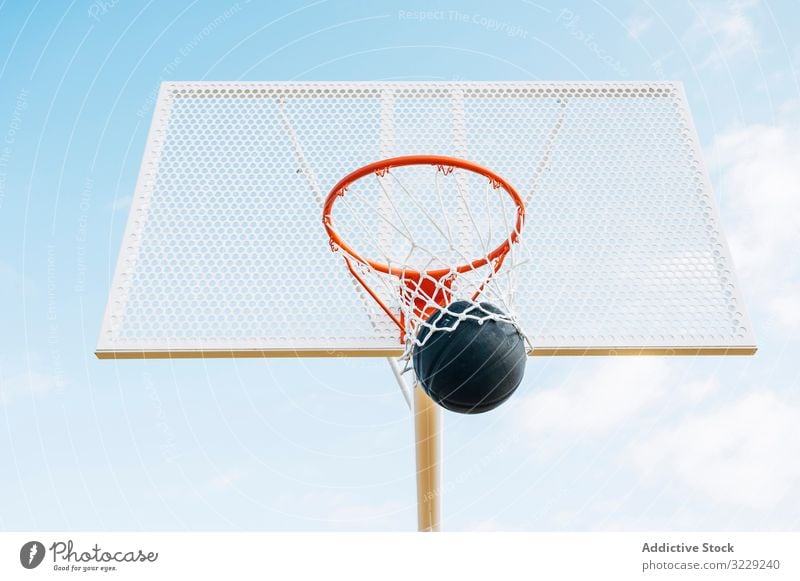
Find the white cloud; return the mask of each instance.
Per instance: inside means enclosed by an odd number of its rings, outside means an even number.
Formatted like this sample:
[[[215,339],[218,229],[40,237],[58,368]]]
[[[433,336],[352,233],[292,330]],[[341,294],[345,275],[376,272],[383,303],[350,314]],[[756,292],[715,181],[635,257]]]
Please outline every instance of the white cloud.
[[[64,387],[64,382],[63,378],[53,374],[33,370],[28,372],[22,372],[7,378],[0,376],[0,404],[7,405],[19,397],[29,394],[37,398],[42,398],[59,389]]]
[[[687,42],[689,44],[704,44],[708,38],[712,41],[707,53],[701,62],[700,67],[729,65],[732,60],[744,53],[759,49],[759,36],[750,12],[760,4],[759,0],[734,0],[728,2],[707,4],[699,8],[690,27]]]
[[[339,528],[344,529],[369,527],[377,521],[382,521],[388,517],[392,517],[408,509],[408,504],[395,501],[388,501],[372,505],[355,502],[345,503],[334,508],[329,514],[328,518]]]
[[[105,207],[113,211],[119,211],[128,209],[131,205],[132,199],[132,195],[127,195],[116,198],[110,203]]]
[[[626,20],[626,28],[631,39],[638,40],[646,31],[650,29],[653,23],[653,17],[648,17],[632,16]]]
[[[772,315],[784,326],[794,329],[800,329],[800,285],[787,285],[783,292],[774,296],[769,300],[768,307]]]
[[[503,523],[493,517],[492,517],[470,524],[466,528],[467,531],[482,532],[501,532],[518,531],[523,530],[519,527],[511,526]]]
[[[32,281],[13,266],[5,262],[0,260],[0,296],[7,293],[14,294],[30,293],[35,289]]]
[[[792,327],[800,327],[798,282],[800,271],[797,250],[800,245],[800,132],[800,124],[785,119],[781,125],[754,125],[730,131],[719,136],[713,144],[711,160],[716,170],[722,172],[720,195],[734,219],[729,232],[729,241],[738,272],[747,289],[757,294],[777,322]]]
[[[411,512],[416,519],[416,506],[406,501],[390,500],[371,502],[349,492],[326,490],[311,490],[301,494],[287,493],[277,497],[275,507],[283,512],[312,520],[325,522],[331,530],[396,530],[404,528],[403,524],[408,518]]]
[[[788,118],[796,118],[800,117],[800,97],[790,99],[783,103],[779,108],[780,114]],[[786,74],[786,78],[790,78],[793,83],[794,81],[791,74],[787,72]]]
[[[680,507],[666,515],[662,514],[641,514],[621,511],[613,514],[604,522],[601,531],[681,531],[704,530],[708,528],[708,523],[703,514],[695,512],[685,507]]]
[[[578,433],[600,433],[614,428],[622,422],[650,407],[664,396],[670,372],[667,363],[661,358],[640,357],[635,358],[619,357],[603,361],[590,370],[570,376],[562,385],[534,392],[518,403],[517,421],[522,430],[533,433],[550,432],[573,434]]]
[[[800,464],[796,461],[800,456],[800,407],[784,400],[768,390],[752,393],[711,413],[690,417],[674,427],[666,429],[643,441],[638,442],[631,447],[631,455],[637,466],[651,478],[661,480],[675,478],[689,488],[706,496],[713,501],[760,509],[773,507],[800,482]]]
[[[237,483],[242,479],[242,474],[237,470],[232,470],[218,474],[208,482],[208,486],[213,489],[219,490],[223,490],[235,488]]]
[[[704,380],[692,381],[680,385],[674,392],[680,395],[682,400],[692,403],[697,403],[701,401],[711,394],[717,391],[720,386],[716,378],[712,377]]]

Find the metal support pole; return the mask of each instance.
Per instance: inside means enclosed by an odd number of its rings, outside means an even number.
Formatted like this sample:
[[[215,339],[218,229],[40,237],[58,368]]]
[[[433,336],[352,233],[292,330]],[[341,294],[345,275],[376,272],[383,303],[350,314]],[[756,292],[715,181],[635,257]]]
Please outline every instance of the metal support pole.
[[[417,384],[414,389],[414,400],[416,455],[418,511],[418,530],[425,532],[438,532],[440,528],[441,464],[440,458],[441,437],[441,410],[438,405],[433,402]]]
[[[396,360],[391,357],[387,357],[387,360],[394,375],[402,394],[410,410],[413,410],[413,405],[411,399],[411,391],[402,376],[402,372],[399,367]]]

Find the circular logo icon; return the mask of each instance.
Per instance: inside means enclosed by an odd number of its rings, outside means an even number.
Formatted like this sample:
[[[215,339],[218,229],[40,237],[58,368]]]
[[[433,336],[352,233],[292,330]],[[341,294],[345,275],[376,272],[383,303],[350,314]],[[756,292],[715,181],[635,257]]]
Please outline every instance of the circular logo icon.
[[[45,556],[45,547],[40,541],[29,541],[23,545],[20,551],[20,561],[23,567],[27,569],[33,569],[40,565]]]

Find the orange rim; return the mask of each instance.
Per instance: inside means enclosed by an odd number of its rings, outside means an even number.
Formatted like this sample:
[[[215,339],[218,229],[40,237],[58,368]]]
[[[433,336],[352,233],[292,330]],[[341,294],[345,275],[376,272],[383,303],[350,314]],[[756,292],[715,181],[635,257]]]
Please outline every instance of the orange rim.
[[[512,244],[517,242],[524,222],[525,210],[523,200],[515,188],[506,180],[491,170],[472,162],[454,157],[435,155],[411,155],[390,158],[372,163],[355,170],[343,178],[332,188],[325,201],[323,211],[323,224],[330,238],[331,244],[340,249],[355,260],[368,265],[379,272],[403,278],[419,279],[424,275],[437,280],[452,273],[459,274],[480,268],[491,263],[500,262],[510,250]],[[398,269],[363,257],[344,242],[334,228],[331,214],[335,201],[340,197],[344,196],[349,186],[356,181],[371,174],[381,174],[392,168],[414,165],[424,165],[437,166],[441,172],[449,168],[460,168],[486,177],[494,188],[503,188],[517,206],[517,215],[514,229],[505,241],[486,256],[452,268],[428,270],[423,273],[412,269]]]

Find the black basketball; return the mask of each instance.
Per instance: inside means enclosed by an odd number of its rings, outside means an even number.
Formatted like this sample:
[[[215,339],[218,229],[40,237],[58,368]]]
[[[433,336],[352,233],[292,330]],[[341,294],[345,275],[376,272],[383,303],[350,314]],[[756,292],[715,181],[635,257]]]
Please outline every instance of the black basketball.
[[[521,383],[526,365],[526,351],[523,338],[512,323],[486,318],[490,313],[504,315],[501,310],[486,302],[479,303],[457,301],[431,314],[418,333],[418,340],[424,345],[415,347],[412,354],[413,366],[418,380],[425,391],[433,400],[446,409],[461,413],[476,414],[492,410],[508,399]],[[469,318],[458,322],[458,313],[466,313],[482,318],[479,320]],[[456,327],[452,331],[438,330]]]

